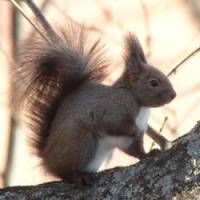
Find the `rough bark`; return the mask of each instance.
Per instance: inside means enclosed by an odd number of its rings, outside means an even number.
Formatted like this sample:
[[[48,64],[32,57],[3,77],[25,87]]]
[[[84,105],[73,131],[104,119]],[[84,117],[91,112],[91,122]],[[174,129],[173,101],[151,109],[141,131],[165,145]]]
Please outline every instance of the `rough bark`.
[[[20,199],[27,200],[34,199],[63,200],[61,199],[84,200],[139,200],[191,200],[189,199],[195,200],[200,199],[200,123],[198,122],[197,124],[189,133],[175,141],[173,148],[154,157],[150,157],[132,166],[111,169],[103,172],[96,175],[97,181],[93,187],[83,188],[81,189],[72,184],[68,184],[63,182],[55,182],[47,183],[35,186],[11,187],[0,190],[0,200]]]

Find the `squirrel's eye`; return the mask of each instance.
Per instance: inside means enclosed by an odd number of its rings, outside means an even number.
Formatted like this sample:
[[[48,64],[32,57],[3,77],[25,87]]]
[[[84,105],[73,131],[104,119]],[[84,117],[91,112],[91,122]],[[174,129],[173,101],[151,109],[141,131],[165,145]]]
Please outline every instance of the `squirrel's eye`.
[[[149,85],[152,87],[157,87],[159,85],[159,81],[156,79],[150,79],[149,81]]]

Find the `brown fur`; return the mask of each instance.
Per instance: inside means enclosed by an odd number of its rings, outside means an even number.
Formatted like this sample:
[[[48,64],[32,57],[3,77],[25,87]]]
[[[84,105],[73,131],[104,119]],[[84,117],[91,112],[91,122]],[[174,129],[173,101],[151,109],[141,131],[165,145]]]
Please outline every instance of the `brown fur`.
[[[106,63],[104,62],[103,49],[100,45],[98,40],[88,45],[89,36],[85,30],[71,25],[68,30],[67,35],[62,29],[56,43],[49,44],[44,39],[39,36],[34,36],[34,38],[27,41],[21,48],[21,50],[18,56],[18,61],[16,73],[17,80],[16,81],[17,87],[21,87],[23,91],[20,100],[21,105],[25,103],[29,126],[33,134],[32,139],[32,143],[38,155],[40,155],[44,148],[49,134],[49,130],[58,106],[62,100],[63,97],[69,95],[73,92],[85,82],[98,82],[104,79]],[[26,84],[26,88],[24,88],[24,84]]]
[[[104,57],[97,57],[102,54],[96,49],[98,42],[93,45],[87,53],[84,52],[83,35],[83,30],[76,35],[72,35],[77,39],[69,39],[65,33],[62,33],[63,42],[58,41],[55,47],[47,43],[40,38],[36,38],[32,41],[30,46],[25,46],[19,58],[18,71],[20,79],[27,81],[26,88],[23,94],[23,100],[21,103],[25,102],[29,127],[31,128],[32,134],[32,144],[38,156],[41,157],[44,165],[49,172],[63,179],[70,179],[70,175],[79,172],[87,172],[86,168],[88,164],[94,157],[97,150],[99,139],[106,135],[115,136],[128,136],[133,142],[131,146],[127,149],[121,149],[131,155],[140,158],[144,157],[145,153],[143,147],[143,138],[140,131],[136,127],[134,119],[136,118],[141,106],[153,107],[162,105],[170,101],[164,98],[160,98],[163,94],[168,93],[172,95],[170,102],[173,97],[174,91],[168,79],[158,70],[148,65],[145,60],[141,51],[141,47],[136,39],[129,36],[125,43],[132,45],[126,50],[125,65],[125,71],[116,83],[111,86],[106,86],[99,83],[100,78],[104,77],[102,70],[105,66],[102,61]],[[153,78],[158,79],[162,85],[158,89],[152,88],[148,85],[148,80]],[[132,47],[137,53],[129,52]]]
[[[97,170],[99,166],[98,160],[95,156],[102,151],[106,154],[110,147],[117,147],[130,155],[140,158],[144,158],[146,154],[143,147],[143,138],[144,130],[140,129],[137,124],[137,119],[142,109],[146,107],[157,107],[168,103],[175,97],[175,93],[171,84],[168,79],[162,72],[148,64],[141,46],[139,42],[135,36],[131,34],[128,35],[125,41],[124,74],[111,86],[107,86],[99,83],[105,76],[104,70],[106,66],[102,49],[99,44],[99,40],[92,42],[88,38],[86,31],[82,28],[71,26],[65,31],[61,29],[57,35],[45,19],[38,14],[39,21],[44,28],[45,35],[49,36],[49,40],[47,41],[37,36],[27,42],[23,48],[18,59],[18,66],[16,72],[21,87],[23,91],[21,104],[26,105],[27,117],[29,126],[32,132],[32,144],[37,154],[42,160],[44,165],[49,172],[63,179],[72,179],[78,175],[86,177],[88,172]],[[104,144],[100,152],[99,149]],[[155,135],[153,131],[151,135]]]

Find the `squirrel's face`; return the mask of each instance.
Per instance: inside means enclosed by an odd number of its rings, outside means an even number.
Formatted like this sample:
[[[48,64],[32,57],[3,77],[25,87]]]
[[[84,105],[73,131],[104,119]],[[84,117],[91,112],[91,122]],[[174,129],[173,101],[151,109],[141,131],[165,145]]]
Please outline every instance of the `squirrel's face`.
[[[129,87],[138,100],[142,106],[153,107],[158,107],[170,102],[175,98],[176,94],[167,76],[165,75],[159,70],[149,65],[146,60],[143,50],[139,42],[135,36],[131,34],[129,34],[126,39],[125,42],[126,49],[125,54],[125,64],[126,70],[125,77],[125,81],[128,82]]]
[[[174,90],[172,85],[166,75],[165,75],[159,70],[145,63],[143,63],[141,67],[141,69],[138,74],[129,74],[129,84],[130,84],[134,94],[138,97],[137,98],[142,105],[143,106],[152,107],[156,107],[161,106],[170,102],[175,98],[176,94]]]

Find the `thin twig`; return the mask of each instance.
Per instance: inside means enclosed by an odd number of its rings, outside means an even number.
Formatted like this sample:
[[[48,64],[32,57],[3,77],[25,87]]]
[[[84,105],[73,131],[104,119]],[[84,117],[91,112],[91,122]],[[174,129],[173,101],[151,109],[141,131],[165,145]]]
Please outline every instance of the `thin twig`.
[[[161,134],[166,123],[168,119],[168,117],[165,117],[165,118],[161,127],[159,131],[159,134]]]
[[[25,12],[19,4],[14,0],[9,0],[14,6],[23,16],[32,26],[49,44],[49,39],[44,35],[33,21],[27,16]]]
[[[41,12],[41,11],[32,0],[26,0],[25,2],[26,4],[31,10],[35,16],[39,24],[41,25],[42,29],[46,32],[49,37],[53,39],[54,38],[58,39],[57,38],[57,35],[53,29],[52,27],[44,16]],[[48,41],[50,41],[49,38]]]
[[[199,47],[196,49],[187,56],[174,67],[172,69],[167,75],[169,77],[170,76],[174,73],[176,73],[177,69],[189,59],[191,58],[196,54],[200,52],[200,47]]]

